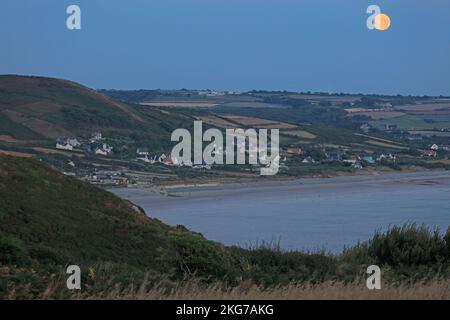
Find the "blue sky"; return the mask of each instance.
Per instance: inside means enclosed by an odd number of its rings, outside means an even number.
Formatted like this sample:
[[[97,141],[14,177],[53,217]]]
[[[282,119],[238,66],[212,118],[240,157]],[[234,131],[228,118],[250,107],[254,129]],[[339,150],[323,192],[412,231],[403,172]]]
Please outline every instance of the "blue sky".
[[[204,88],[234,90],[267,89],[271,90],[316,91],[365,93],[450,95],[450,0],[172,0],[2,0],[0,4],[0,73],[45,75],[73,80],[95,88],[135,89],[142,88]],[[388,32],[371,31],[366,28],[366,10],[369,4],[377,4],[392,20],[392,27]],[[71,4],[78,4],[82,11],[82,30],[70,31],[66,29],[66,7]]]

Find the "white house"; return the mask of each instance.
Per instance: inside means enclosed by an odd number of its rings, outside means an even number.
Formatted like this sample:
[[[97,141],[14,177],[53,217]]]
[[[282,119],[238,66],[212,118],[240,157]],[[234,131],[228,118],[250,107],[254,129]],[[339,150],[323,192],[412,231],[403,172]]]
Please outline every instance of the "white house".
[[[307,157],[304,159],[303,159],[302,163],[307,164],[312,164],[316,162],[312,157],[309,156]]]
[[[97,132],[98,133],[93,133],[95,134],[91,137],[90,142],[92,143],[102,140],[102,138],[103,138],[101,133]]]
[[[98,155],[106,156],[110,153],[111,153],[113,149],[114,148],[109,146],[105,143],[103,143],[101,147],[97,147],[95,150],[95,154]]]
[[[149,152],[147,148],[138,148],[136,152],[137,155],[142,156],[148,156],[149,154]]]
[[[353,168],[358,169],[362,169],[363,167],[362,163],[360,161],[356,161],[352,166]]]
[[[388,160],[394,160],[394,161],[396,160],[396,156],[391,154],[390,152],[389,154],[385,155],[386,154],[381,154],[377,159],[377,161]]]
[[[163,154],[158,158],[158,162],[163,163],[164,161],[167,157],[165,154]]]
[[[102,148],[102,149],[108,153],[111,153],[113,149],[114,148],[110,146],[105,143],[103,143]]]
[[[76,139],[78,138],[68,138],[65,142],[73,147],[77,147],[81,146],[81,143]]]
[[[108,152],[102,149],[98,148],[95,150],[95,154],[97,155],[106,156],[108,155]]]
[[[65,143],[61,143],[57,142],[56,145],[56,149],[62,150],[66,150],[71,151],[73,150],[73,146],[69,144]]]

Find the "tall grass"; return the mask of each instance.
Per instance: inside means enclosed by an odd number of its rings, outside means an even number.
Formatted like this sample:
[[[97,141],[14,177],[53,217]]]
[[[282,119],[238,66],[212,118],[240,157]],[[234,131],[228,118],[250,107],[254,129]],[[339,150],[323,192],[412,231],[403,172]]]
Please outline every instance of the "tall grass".
[[[89,293],[84,291],[76,292],[68,296],[59,294],[63,284],[60,279],[58,283],[52,283],[36,297],[29,298],[48,299],[76,299],[89,300],[93,299],[108,300],[204,300],[208,299],[219,300],[304,300],[312,299],[317,300],[356,300],[361,299],[368,300],[372,299],[381,300],[395,299],[416,300],[450,300],[450,280],[446,280],[426,282],[419,282],[411,284],[393,284],[383,283],[381,290],[368,290],[364,281],[357,281],[349,283],[329,281],[318,283],[294,283],[282,286],[278,286],[269,288],[247,282],[244,282],[237,286],[228,286],[223,283],[215,283],[206,285],[202,282],[193,280],[181,283],[169,290],[164,283],[153,285],[145,281],[139,285],[130,285],[126,287],[116,286],[110,290],[93,293]],[[4,298],[9,299],[22,298],[12,288]]]
[[[147,299],[151,300],[168,299],[178,300],[183,299],[193,300],[212,299],[219,300],[223,299],[230,300],[262,300],[269,299],[273,300],[324,299],[354,300],[359,299],[440,299],[450,300],[450,280],[444,281],[435,281],[427,283],[418,283],[407,285],[394,285],[384,284],[381,290],[368,290],[363,282],[346,283],[329,281],[318,284],[304,283],[306,284],[293,284],[271,288],[267,288],[260,286],[243,284],[239,286],[224,289],[221,284],[212,285],[205,287],[194,283],[179,287],[169,293],[157,288],[147,291],[137,290],[108,292],[102,295],[95,296],[88,298],[105,299]],[[84,299],[83,295],[73,298],[79,298]]]

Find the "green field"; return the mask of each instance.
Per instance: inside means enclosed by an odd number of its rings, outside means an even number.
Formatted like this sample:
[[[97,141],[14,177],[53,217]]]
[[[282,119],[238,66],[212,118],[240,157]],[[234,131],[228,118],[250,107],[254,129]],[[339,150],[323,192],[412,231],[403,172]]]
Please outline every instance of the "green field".
[[[399,117],[390,119],[371,121],[369,123],[373,126],[378,127],[376,126],[393,125],[397,125],[398,129],[408,130],[435,129],[450,128],[450,122],[426,122],[421,118],[416,116],[410,115],[407,115]]]

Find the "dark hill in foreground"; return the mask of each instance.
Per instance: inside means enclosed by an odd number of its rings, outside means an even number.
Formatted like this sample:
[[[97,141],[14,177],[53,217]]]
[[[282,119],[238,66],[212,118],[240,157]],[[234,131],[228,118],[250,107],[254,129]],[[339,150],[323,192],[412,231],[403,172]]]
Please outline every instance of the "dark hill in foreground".
[[[168,248],[167,234],[172,228],[156,220],[148,218],[140,209],[108,192],[73,178],[67,177],[36,160],[0,156],[0,235],[17,245],[17,251],[12,251],[9,258],[2,253],[2,262],[19,264],[27,262],[20,259],[32,259],[44,264],[73,264],[93,263],[97,261],[108,261],[116,263],[122,263],[149,268],[155,268],[162,251]]]
[[[384,280],[401,281],[442,278],[450,279],[450,231],[445,235],[431,232],[425,227],[408,226],[391,228],[388,232],[375,235],[373,239],[346,250],[340,256],[331,256],[324,253],[285,252],[276,248],[262,247],[252,249],[230,248],[208,240],[182,227],[170,227],[157,220],[149,218],[138,208],[108,192],[71,177],[67,177],[35,159],[29,159],[0,156],[0,298],[11,296],[24,298],[49,297],[67,297],[72,294],[65,288],[65,268],[70,264],[78,264],[83,270],[83,296],[88,296],[137,285],[146,279],[149,286],[157,284],[165,288],[171,288],[186,279],[198,279],[207,283],[219,281],[227,285],[240,285],[243,281],[270,286],[277,286],[292,283],[312,282],[317,283],[329,280],[354,280],[360,276],[365,277],[365,268],[371,264],[376,264],[383,268]]]

